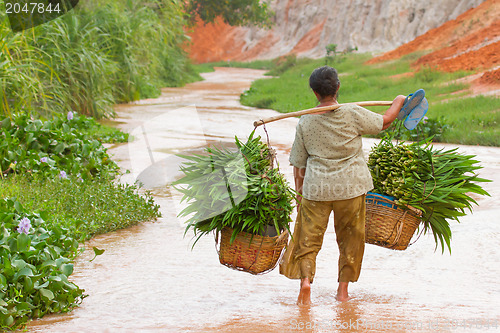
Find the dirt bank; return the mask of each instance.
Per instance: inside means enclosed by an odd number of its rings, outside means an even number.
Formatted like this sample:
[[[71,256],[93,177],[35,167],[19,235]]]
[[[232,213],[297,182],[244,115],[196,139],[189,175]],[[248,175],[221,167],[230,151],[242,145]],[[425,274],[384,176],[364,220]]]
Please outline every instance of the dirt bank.
[[[498,31],[500,4],[499,0],[487,0],[475,8],[470,9],[456,18],[455,20],[451,20],[436,28],[429,31],[410,42],[380,56],[374,58],[367,63],[374,63],[397,59],[403,56],[418,51],[427,52],[434,51],[434,56],[428,56],[429,62],[439,59],[443,59],[455,56],[460,53],[473,50],[484,42],[488,44],[499,36]]]
[[[241,31],[237,28],[224,23],[221,18],[214,23],[205,24],[202,22],[198,22],[192,31],[188,31],[188,35],[192,39],[187,47],[190,57],[195,63],[214,62],[224,60],[244,60],[242,56],[242,49],[245,44],[241,35]]]
[[[416,60],[412,65],[414,70],[419,70],[423,67],[429,67],[446,72],[467,71],[475,72],[476,74],[462,81],[472,84],[470,90],[472,95],[483,94],[500,96],[498,77],[496,73],[500,62],[500,0],[487,0],[477,7],[469,10],[453,20],[449,21],[437,28],[433,29],[396,49],[374,58],[366,63],[373,64],[385,61],[397,59],[405,55],[415,52],[422,52],[427,53]]]

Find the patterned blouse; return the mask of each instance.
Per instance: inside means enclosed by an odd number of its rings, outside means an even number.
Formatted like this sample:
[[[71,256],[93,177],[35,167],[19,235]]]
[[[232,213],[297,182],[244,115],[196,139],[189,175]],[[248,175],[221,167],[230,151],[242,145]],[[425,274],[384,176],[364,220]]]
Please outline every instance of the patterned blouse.
[[[373,189],[373,181],[362,151],[362,135],[379,133],[383,126],[383,116],[356,105],[350,104],[323,114],[312,114],[302,116],[296,128],[296,134],[289,159],[290,163],[297,168],[306,168],[303,187],[303,197],[309,200],[320,201],[329,201],[350,199],[364,194]]]

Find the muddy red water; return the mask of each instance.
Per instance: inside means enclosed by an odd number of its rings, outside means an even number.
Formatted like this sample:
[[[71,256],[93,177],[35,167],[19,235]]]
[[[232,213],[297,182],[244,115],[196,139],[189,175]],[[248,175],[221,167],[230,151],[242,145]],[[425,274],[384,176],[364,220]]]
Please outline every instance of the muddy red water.
[[[263,71],[225,68],[204,75],[205,80],[180,88],[165,89],[159,98],[116,107],[118,126],[134,135],[132,142],[112,147],[110,151],[123,169],[131,171],[123,176],[123,181],[134,182],[137,178],[151,191],[160,205],[163,217],[155,222],[146,222],[134,227],[97,237],[86,244],[88,250],[95,246],[106,251],[90,263],[93,252],[87,251],[77,259],[72,279],[90,295],[71,313],[48,316],[29,325],[28,332],[335,332],[340,331],[431,332],[500,330],[500,235],[499,226],[500,206],[500,148],[461,146],[459,151],[476,155],[484,167],[480,175],[495,180],[483,186],[492,194],[491,198],[478,198],[479,206],[459,223],[452,223],[452,254],[435,251],[432,235],[424,235],[405,251],[394,251],[367,244],[360,280],[350,286],[352,301],[340,303],[335,300],[338,252],[332,222],[328,229],[322,250],[318,257],[318,268],[312,291],[313,305],[309,308],[301,308],[295,305],[299,284],[278,274],[278,270],[259,276],[231,270],[219,264],[213,237],[202,238],[191,251],[191,233],[184,237],[184,223],[176,217],[180,207],[180,194],[169,187],[170,182],[180,176],[178,153],[195,152],[208,144],[230,144],[236,135],[243,138],[250,134],[254,120],[277,114],[270,110],[259,110],[242,106],[238,102],[240,94],[249,87],[251,81],[262,77]],[[287,161],[297,119],[287,119],[267,125],[271,145],[277,150],[281,169],[292,181],[292,170]],[[364,146],[367,153],[376,140],[365,139]],[[265,138],[263,127],[256,131]]]

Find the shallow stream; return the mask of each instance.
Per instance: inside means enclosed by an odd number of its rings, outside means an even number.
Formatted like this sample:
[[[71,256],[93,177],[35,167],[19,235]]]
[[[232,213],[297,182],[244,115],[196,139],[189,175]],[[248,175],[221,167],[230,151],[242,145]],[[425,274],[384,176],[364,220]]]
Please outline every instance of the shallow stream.
[[[459,151],[477,155],[483,166],[481,176],[495,180],[483,186],[492,194],[491,198],[480,198],[478,208],[453,226],[452,254],[435,251],[432,235],[424,235],[405,251],[394,251],[371,245],[366,246],[361,276],[358,282],[350,285],[351,301],[340,303],[335,300],[338,252],[332,222],[329,227],[318,260],[316,277],[312,290],[312,307],[303,309],[295,305],[300,283],[279,275],[278,270],[259,276],[231,270],[219,264],[213,237],[202,238],[192,250],[191,233],[183,237],[185,227],[176,216],[179,210],[180,194],[167,185],[180,176],[178,169],[181,160],[174,154],[196,152],[208,144],[230,144],[236,135],[244,139],[252,130],[254,120],[274,115],[275,111],[250,108],[239,105],[239,95],[250,86],[251,81],[262,77],[263,72],[249,69],[219,68],[215,72],[203,74],[205,81],[190,84],[183,88],[164,88],[161,97],[116,107],[118,126],[133,134],[132,143],[113,146],[110,151],[123,170],[129,170],[122,181],[134,182],[137,178],[151,191],[160,205],[163,217],[155,222],[146,222],[133,227],[97,237],[87,243],[88,250],[77,259],[72,280],[90,295],[71,313],[47,316],[28,325],[28,332],[333,332],[341,331],[430,332],[500,330],[500,148],[461,146]],[[297,121],[295,117],[266,125],[271,144],[277,151],[281,169],[292,183],[292,170],[287,161]],[[90,263],[93,246],[105,249],[105,253]],[[366,154],[376,140],[364,139]],[[256,131],[265,138],[263,127]]]

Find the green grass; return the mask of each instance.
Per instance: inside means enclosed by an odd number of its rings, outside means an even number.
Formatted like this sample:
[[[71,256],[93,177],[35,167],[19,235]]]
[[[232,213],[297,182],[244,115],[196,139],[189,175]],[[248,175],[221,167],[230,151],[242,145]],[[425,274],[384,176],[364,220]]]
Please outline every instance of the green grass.
[[[49,179],[24,175],[13,175],[0,181],[0,198],[10,198],[15,197],[29,211],[46,211],[49,218],[47,223],[59,225],[69,229],[74,237],[80,241],[87,240],[96,235],[101,234],[134,225],[140,222],[152,220],[159,216],[158,206],[154,204],[152,197],[147,193],[141,196],[135,186],[124,185],[104,179],[96,179],[81,181],[75,178],[63,179]]]
[[[247,62],[225,61],[197,64],[193,65],[194,71],[197,73],[213,72],[215,67],[227,67],[246,68],[267,70],[271,70],[274,66],[275,68],[274,60],[253,60],[255,61]]]
[[[466,144],[500,146],[500,99],[493,97],[464,97],[462,90],[468,88],[467,84],[449,83],[454,80],[472,74],[471,72],[443,73],[429,68],[425,68],[411,76],[395,76],[404,73],[414,72],[410,67],[412,56],[405,57],[399,60],[373,65],[364,64],[372,56],[368,54],[352,54],[330,65],[338,70],[341,83],[338,102],[343,103],[372,100],[391,101],[399,94],[407,95],[421,88],[425,89],[430,107],[427,115],[430,119],[444,121],[448,126],[439,141]],[[314,107],[317,101],[308,84],[309,75],[315,68],[325,65],[325,59],[299,59],[294,65],[289,67],[277,78],[268,78],[255,81],[249,90],[242,94],[241,102],[245,105],[274,109],[281,112],[291,112]],[[374,107],[370,110],[382,113],[387,107]]]
[[[491,146],[500,146],[500,99],[493,97],[478,96],[473,98],[464,98],[451,100],[446,102],[432,104],[432,114],[438,117],[443,117],[445,123],[449,124],[450,129],[444,132],[442,141],[464,144]]]
[[[96,124],[91,125],[87,128],[83,130],[90,137],[104,143],[121,143],[128,142],[129,134],[109,125],[107,122],[103,121],[97,122],[92,118],[88,118],[89,121],[94,121]]]
[[[214,66],[216,65],[212,65],[215,63],[204,63],[200,64],[193,64],[192,67],[196,73],[200,74],[203,73],[213,72],[214,70]]]

